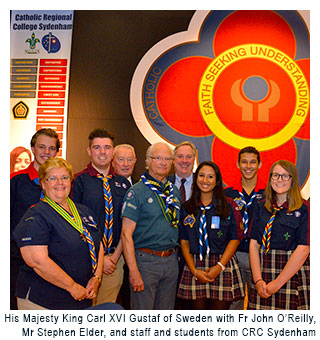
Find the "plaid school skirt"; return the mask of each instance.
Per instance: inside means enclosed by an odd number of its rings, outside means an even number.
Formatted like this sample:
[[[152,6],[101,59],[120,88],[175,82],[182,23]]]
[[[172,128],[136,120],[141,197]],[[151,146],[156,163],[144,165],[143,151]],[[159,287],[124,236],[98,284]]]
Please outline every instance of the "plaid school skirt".
[[[193,276],[187,264],[184,266],[178,290],[177,297],[182,299],[191,300],[202,299],[204,298],[222,301],[233,301],[238,300],[244,297],[244,288],[238,263],[236,256],[234,255],[227,264],[225,270],[220,272],[220,273],[213,282],[207,283],[202,283]],[[217,254],[211,254],[208,256],[204,256],[203,260],[201,261],[198,254],[194,254],[195,267],[199,270],[204,270],[204,271],[213,266],[220,260],[221,255]]]
[[[263,298],[258,295],[254,284],[252,283],[250,287],[248,309],[259,310],[310,310],[310,257],[309,255],[305,262],[298,272],[278,291],[268,298]],[[263,280],[267,283],[275,279],[283,269],[290,257],[293,251],[271,250],[265,256],[263,253],[261,248],[260,253],[260,260],[262,276]]]

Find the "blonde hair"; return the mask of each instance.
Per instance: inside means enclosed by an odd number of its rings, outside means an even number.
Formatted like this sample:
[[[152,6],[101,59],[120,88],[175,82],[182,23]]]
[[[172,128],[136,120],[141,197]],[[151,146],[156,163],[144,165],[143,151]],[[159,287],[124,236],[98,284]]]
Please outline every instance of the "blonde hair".
[[[276,194],[271,185],[271,177],[275,166],[278,165],[287,171],[292,177],[291,187],[288,189],[287,195],[288,211],[293,211],[299,209],[303,203],[303,199],[301,195],[296,166],[291,162],[287,160],[279,160],[272,165],[270,169],[267,187],[266,186],[265,193],[265,200],[266,198],[265,206],[268,211],[272,212],[272,203],[276,198]]]
[[[67,161],[62,158],[52,158],[54,157],[50,158],[46,161],[40,166],[38,171],[39,175],[39,181],[40,183],[45,180],[48,173],[50,171],[57,168],[61,168],[64,167],[68,171],[70,178],[71,182],[73,179],[73,174],[72,165]]]

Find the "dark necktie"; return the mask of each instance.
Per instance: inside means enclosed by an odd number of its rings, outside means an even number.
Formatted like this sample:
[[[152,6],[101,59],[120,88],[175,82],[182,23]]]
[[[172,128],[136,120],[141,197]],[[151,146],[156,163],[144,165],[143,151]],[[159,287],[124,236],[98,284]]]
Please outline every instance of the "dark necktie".
[[[180,195],[181,204],[184,204],[186,200],[186,193],[184,184],[186,181],[186,179],[184,178],[181,179],[181,184],[179,189]]]

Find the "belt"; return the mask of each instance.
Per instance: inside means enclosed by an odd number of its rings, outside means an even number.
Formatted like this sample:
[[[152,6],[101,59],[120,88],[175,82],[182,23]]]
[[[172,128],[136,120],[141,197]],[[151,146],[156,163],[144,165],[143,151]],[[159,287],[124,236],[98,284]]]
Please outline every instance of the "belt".
[[[171,255],[175,252],[175,249],[172,249],[164,251],[160,251],[154,250],[147,248],[138,248],[137,250],[153,255],[159,256],[162,257],[167,257]]]

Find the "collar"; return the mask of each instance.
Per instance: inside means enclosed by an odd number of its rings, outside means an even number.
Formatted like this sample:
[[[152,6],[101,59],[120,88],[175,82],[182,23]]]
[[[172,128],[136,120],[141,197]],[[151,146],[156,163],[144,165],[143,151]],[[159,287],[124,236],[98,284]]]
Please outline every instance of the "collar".
[[[100,174],[92,165],[91,161],[87,166],[87,169],[90,176],[95,177],[99,174]],[[109,174],[107,175],[112,175],[112,177],[115,177],[115,174],[112,168],[110,166]]]
[[[168,181],[167,177],[165,181],[165,182],[160,181],[156,179],[152,176],[150,174],[148,170],[146,172],[145,170],[145,175],[146,179],[151,180],[157,183],[158,183],[161,188],[164,188]]]
[[[254,191],[257,192],[266,188],[266,183],[258,176],[256,185]],[[236,182],[235,182],[233,186],[229,186],[232,187],[234,188],[232,189],[239,190],[237,191],[241,192],[243,191],[242,184],[242,177],[239,177]]]
[[[186,180],[185,184],[186,183],[189,183],[190,181],[192,182],[194,174],[192,173],[190,173],[192,174],[185,178]],[[176,179],[177,180],[179,181],[177,182],[181,184],[181,181],[182,177],[181,177],[176,174],[175,173]]]
[[[30,163],[30,164],[27,168],[11,174],[10,178],[12,178],[18,175],[23,174],[27,174],[32,182],[34,179],[39,177],[38,172],[34,167],[34,161]]]

